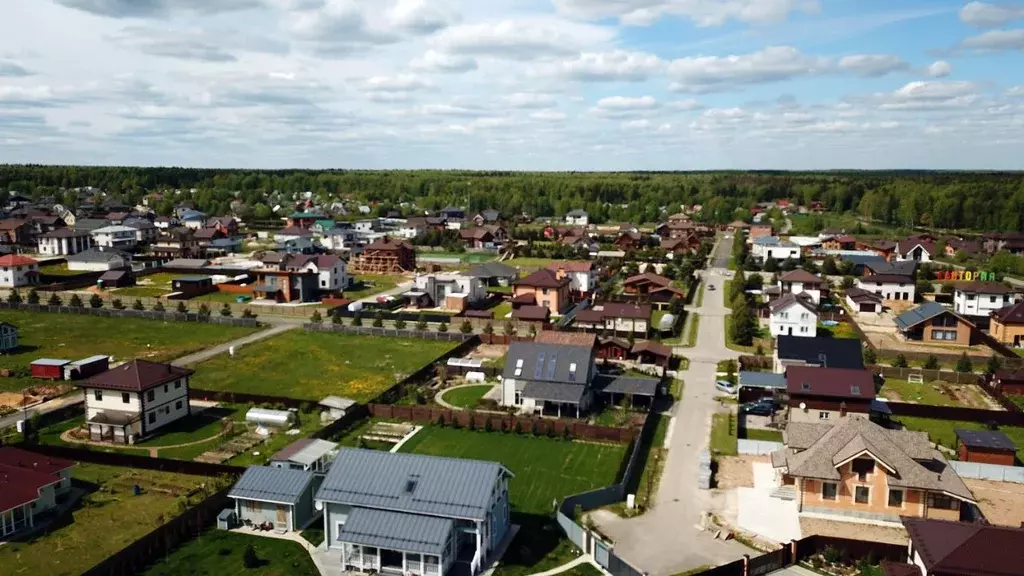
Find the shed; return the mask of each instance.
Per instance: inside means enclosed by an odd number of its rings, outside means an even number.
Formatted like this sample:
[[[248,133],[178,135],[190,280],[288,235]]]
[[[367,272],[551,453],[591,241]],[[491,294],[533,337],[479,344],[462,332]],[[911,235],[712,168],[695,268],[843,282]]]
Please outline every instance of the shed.
[[[106,289],[118,287],[127,287],[135,285],[134,277],[130,271],[126,270],[111,270],[102,274],[98,279],[97,286],[102,289]]]
[[[739,371],[738,376],[738,399],[740,403],[753,401],[785,392],[787,385],[785,374],[766,372]]]
[[[34,378],[59,380],[64,379],[64,367],[70,363],[69,360],[45,358],[41,358],[30,363],[31,376]]]
[[[188,297],[201,295],[212,292],[216,290],[211,277],[205,276],[183,276],[172,279],[172,291],[179,292]]]
[[[355,400],[334,395],[330,395],[319,401],[319,405],[327,410],[326,412],[331,420],[336,420],[344,416],[347,410],[356,404]]]
[[[1010,466],[1015,465],[1015,460],[1017,447],[1007,435],[999,431],[987,430],[976,430],[954,429],[958,442],[958,460],[966,462],[974,462]]]
[[[269,523],[279,532],[288,532],[302,529],[319,515],[314,510],[313,502],[314,486],[314,474],[310,471],[264,466],[250,466],[232,488],[228,495],[235,501],[235,510],[240,521],[259,525]]]
[[[326,440],[310,438],[303,438],[296,441],[277,452],[270,458],[270,465],[274,467],[310,471],[317,473],[326,473],[338,449],[338,444]]]
[[[251,408],[246,413],[246,422],[279,428],[284,428],[290,426],[296,417],[291,411],[260,408]]]
[[[64,367],[63,376],[65,380],[76,380],[88,378],[108,370],[110,357],[105,355],[96,355],[72,362]]]

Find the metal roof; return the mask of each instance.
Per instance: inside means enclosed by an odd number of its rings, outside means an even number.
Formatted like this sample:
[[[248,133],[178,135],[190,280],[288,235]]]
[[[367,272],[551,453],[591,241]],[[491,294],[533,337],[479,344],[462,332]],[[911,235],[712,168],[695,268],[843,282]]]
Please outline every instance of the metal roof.
[[[738,383],[740,387],[786,389],[786,378],[784,374],[765,372],[740,371],[738,374]]]
[[[326,440],[318,439],[301,439],[296,441],[274,454],[271,458],[272,461],[288,461],[308,466],[316,462],[337,449],[338,444]]]
[[[569,403],[574,403],[578,404],[582,399],[585,390],[585,386],[559,383],[528,381],[521,391],[523,397],[531,398],[536,400]]]
[[[902,330],[906,330],[923,322],[950,311],[941,304],[933,301],[928,301],[915,308],[901,314],[894,318],[894,323]]]
[[[478,520],[485,518],[490,508],[492,490],[501,474],[512,474],[499,463],[494,462],[348,448],[343,448],[339,452],[316,496],[317,500],[359,506],[367,506],[390,510]]]
[[[75,361],[71,362],[72,365],[83,365],[95,362],[109,359],[109,356],[105,355],[94,355],[89,357]]]
[[[68,360],[47,358],[41,358],[31,362],[30,365],[49,366],[62,366],[72,363]]]
[[[595,388],[602,392],[627,394],[652,397],[656,395],[660,381],[656,379],[619,376],[600,376],[595,379]]]
[[[229,493],[229,497],[242,499],[284,504],[294,504],[298,502],[313,478],[313,473],[309,471],[263,466],[250,466],[239,479]]]
[[[344,410],[356,404],[355,400],[334,395],[329,395],[319,401],[319,405],[331,408]]]
[[[338,536],[339,541],[355,544],[408,552],[439,555],[443,552],[449,536],[454,526],[453,519],[357,507],[352,509]]]
[[[811,338],[796,336],[780,335],[777,339],[777,355],[780,360],[801,361],[811,365],[821,365],[837,368],[863,368],[862,345],[859,339],[849,339],[818,337]]]
[[[503,377],[521,380],[573,384],[587,384],[591,378],[592,357],[594,349],[592,345],[588,346],[540,343],[523,341],[511,343],[506,360]]]
[[[969,447],[1015,452],[1017,447],[1010,438],[1005,434],[998,431],[958,429],[954,429],[957,438]]]

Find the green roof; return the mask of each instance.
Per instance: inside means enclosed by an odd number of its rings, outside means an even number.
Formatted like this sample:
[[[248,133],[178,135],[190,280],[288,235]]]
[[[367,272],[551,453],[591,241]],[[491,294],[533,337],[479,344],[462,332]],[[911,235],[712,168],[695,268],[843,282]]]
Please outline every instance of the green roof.
[[[296,219],[318,219],[322,218],[322,214],[307,212],[296,212],[289,215],[289,218]]]

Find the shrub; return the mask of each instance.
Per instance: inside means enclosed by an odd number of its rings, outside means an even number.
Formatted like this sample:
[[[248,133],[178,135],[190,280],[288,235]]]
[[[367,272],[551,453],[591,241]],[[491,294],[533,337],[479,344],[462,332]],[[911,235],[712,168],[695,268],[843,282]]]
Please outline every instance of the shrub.
[[[211,314],[211,311],[207,304],[202,303],[198,310],[198,316],[201,318],[209,318]]]
[[[38,305],[40,302],[40,297],[37,290],[33,287],[28,293],[27,300],[28,304],[33,305]]]
[[[158,300],[156,304],[154,306],[152,310],[158,312],[165,312],[165,307],[163,303],[163,302]]]
[[[144,311],[145,309],[144,305],[141,300],[142,299],[136,299],[133,303],[131,307],[133,310],[140,311]]]
[[[956,372],[973,372],[973,366],[971,361],[966,352],[963,352],[957,361],[956,366]]]
[[[121,310],[125,309],[125,306],[120,298],[115,298],[112,302],[112,307],[117,310]]]
[[[445,322],[443,322],[438,325],[437,331],[441,333],[447,333],[448,331],[448,324]]]
[[[48,305],[53,306],[62,306],[62,301],[60,297],[59,297],[57,293],[53,293],[48,300]]]
[[[242,317],[245,318],[254,319],[258,316],[252,312],[249,308],[245,308],[247,309],[243,310]]]
[[[471,322],[466,318],[461,324],[459,329],[462,334],[468,334],[472,333],[473,329]]]
[[[516,329],[514,325],[513,325],[511,321],[506,321],[504,325],[503,331],[506,336],[514,336],[516,333]]]
[[[383,323],[384,319],[382,310],[378,309],[375,313],[371,326],[379,328],[383,327]]]
[[[89,304],[91,308],[101,308],[104,303],[101,297],[97,294],[93,294],[89,300]]]
[[[484,327],[483,329],[483,333],[487,335],[489,335],[493,334],[494,330],[494,328],[491,322],[487,322]]]
[[[529,330],[528,333],[530,338],[535,338],[537,335],[537,329],[535,324],[530,324]],[[632,337],[632,333],[631,332],[630,337]]]
[[[7,300],[8,303],[13,305],[22,304],[22,298],[18,290],[12,290],[9,294]]]
[[[322,316],[319,310],[315,310],[310,318],[310,322],[317,325],[321,324],[323,320]]]
[[[401,318],[399,318],[395,320],[394,324],[395,328],[399,330],[403,330],[405,329],[407,324],[405,320]]]
[[[183,301],[179,301],[176,308],[176,312],[181,313],[179,314],[184,314],[188,313],[188,308],[184,302]]]
[[[873,365],[877,364],[877,354],[873,348],[868,347],[864,349],[863,355],[864,363],[867,365]]]
[[[417,330],[422,331],[427,330],[428,324],[425,316],[422,312],[418,317],[415,325]]]
[[[220,315],[224,317],[228,317],[232,316],[232,309],[229,303],[225,302],[222,307],[220,311]]]
[[[353,316],[351,322],[351,326],[358,327],[363,326],[362,320],[362,316],[360,311],[356,311]]]
[[[69,306],[76,308],[81,308],[85,306],[81,298],[78,294],[73,294],[69,302]]]
[[[440,427],[444,427],[446,423],[445,422],[444,416],[443,414],[439,414],[435,423],[436,425]]]
[[[906,357],[900,352],[896,357],[891,364],[893,367],[900,368],[906,368],[908,365]]]
[[[926,359],[926,360],[923,364],[923,368],[930,370],[935,370],[939,369],[939,363],[938,359],[934,354],[930,354]]]

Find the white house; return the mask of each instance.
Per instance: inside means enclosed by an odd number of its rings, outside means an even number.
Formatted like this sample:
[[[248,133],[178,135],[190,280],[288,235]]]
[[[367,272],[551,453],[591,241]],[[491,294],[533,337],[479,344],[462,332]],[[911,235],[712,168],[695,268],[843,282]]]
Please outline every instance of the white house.
[[[583,295],[588,295],[595,291],[597,287],[597,274],[593,262],[589,261],[558,261],[549,264],[548,269],[556,273],[556,278],[560,279],[567,276],[570,280],[570,289]]]
[[[416,276],[414,292],[424,293],[430,297],[434,306],[445,307],[446,299],[451,296],[465,298],[467,303],[471,304],[484,300],[487,296],[487,289],[485,283],[478,277],[460,274],[431,274]]]
[[[989,317],[991,313],[1014,303],[1015,291],[1002,283],[992,282],[973,282],[969,284],[957,286],[954,293],[954,308],[957,313],[966,316]]]
[[[809,296],[812,302],[816,305],[820,304],[823,291],[827,290],[829,284],[823,279],[802,269],[795,269],[781,275],[777,284],[776,289],[780,295],[791,294],[796,295],[805,294]]]
[[[131,249],[138,245],[138,230],[129,226],[117,225],[113,225],[96,229],[91,232],[96,246],[122,249]]]
[[[189,379],[193,371],[168,364],[158,363],[143,360],[134,360],[76,383],[83,390],[85,399],[86,422],[92,441],[109,441],[122,444],[131,443],[151,435],[162,427],[190,415],[189,394]]]
[[[937,248],[930,240],[921,238],[909,238],[898,242],[896,249],[896,261],[915,261],[924,263],[932,261],[937,254]]]
[[[71,491],[71,479],[74,462],[25,450],[11,446],[2,446],[0,450],[0,481],[4,491],[0,499],[0,539],[7,540],[14,534],[35,527],[35,517],[57,507],[59,498]]]
[[[131,265],[131,258],[129,254],[116,249],[99,247],[94,247],[67,257],[68,269],[74,271],[105,271],[127,267]]]
[[[12,288],[37,284],[39,280],[39,266],[36,260],[27,257],[11,254],[0,257],[0,287],[5,288]]]
[[[38,236],[38,249],[40,254],[51,256],[70,255],[86,250],[92,246],[92,237],[89,232],[76,230],[72,228],[58,228]]]
[[[347,265],[345,261],[334,255],[296,255],[291,255],[286,265],[286,269],[300,271],[314,271],[318,276],[317,286],[320,291],[327,292],[336,292],[349,288],[350,278],[347,272]]]
[[[791,293],[786,293],[770,305],[770,330],[773,337],[784,335],[802,337],[816,337],[817,317],[814,305],[808,297],[798,297]]]
[[[884,300],[902,300],[911,302],[915,301],[915,283],[912,277],[893,274],[874,274],[867,276],[863,276],[857,280],[857,287],[863,290],[874,293]]]
[[[845,290],[845,301],[850,310],[854,311],[859,314],[877,314],[883,312],[882,297],[873,292],[855,287]]]
[[[589,226],[589,217],[587,212],[581,209],[575,209],[566,213],[564,221],[566,225],[575,226]]]
[[[782,240],[777,237],[771,236],[756,237],[752,242],[751,254],[762,263],[766,261],[770,258],[780,261],[788,259],[795,260],[799,260],[801,252],[799,246],[787,240]]]
[[[337,252],[346,251],[352,252],[358,246],[355,231],[350,228],[336,227],[325,232],[320,241],[323,246],[329,250]]]
[[[151,221],[147,218],[128,218],[121,225],[136,229],[136,239],[138,243],[150,244],[156,242],[159,235],[160,229]]]

